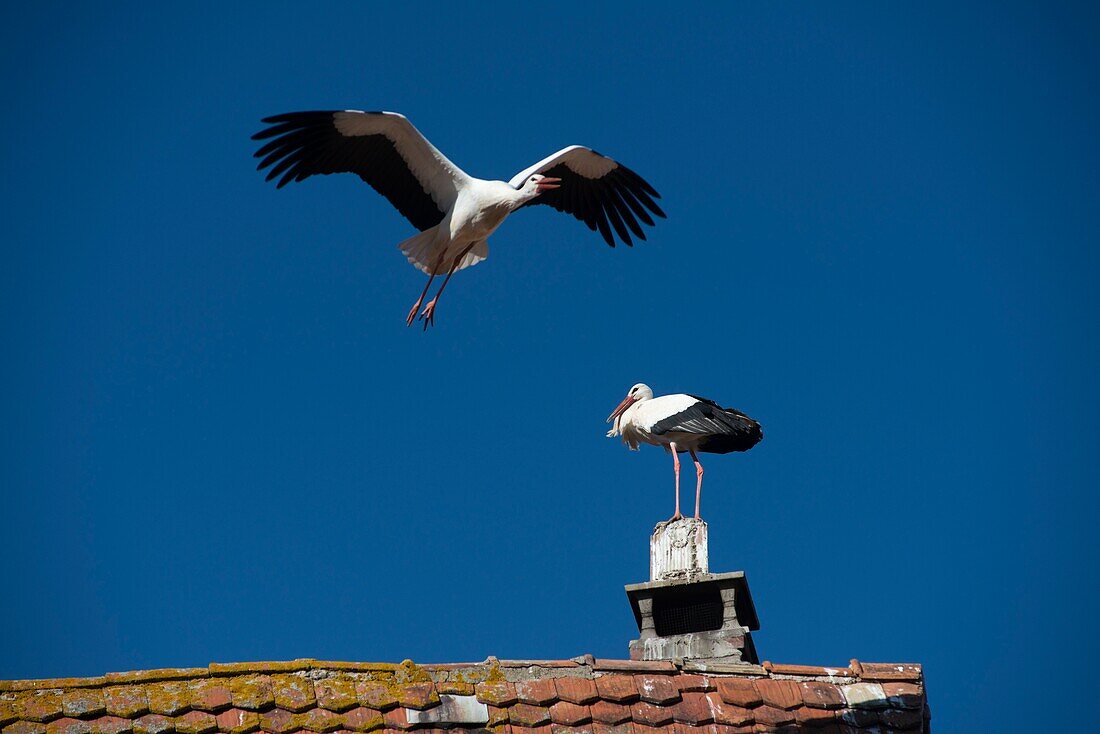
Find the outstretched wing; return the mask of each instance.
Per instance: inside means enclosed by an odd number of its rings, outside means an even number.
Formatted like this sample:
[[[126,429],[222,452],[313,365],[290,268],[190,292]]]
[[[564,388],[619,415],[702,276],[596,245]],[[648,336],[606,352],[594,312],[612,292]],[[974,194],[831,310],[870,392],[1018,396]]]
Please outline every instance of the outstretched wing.
[[[517,188],[531,175],[537,173],[563,179],[560,188],[545,191],[523,206],[543,204],[572,215],[593,230],[598,230],[609,245],[616,246],[612,228],[628,246],[632,246],[630,232],[642,240],[647,239],[638,220],[652,227],[654,222],[650,214],[665,218],[665,214],[654,200],[661,198],[654,188],[631,169],[586,147],[574,145],[563,149],[515,175],[508,183]]]
[[[295,112],[263,118],[268,127],[252,136],[253,140],[269,140],[254,155],[261,159],[258,171],[270,167],[265,180],[280,178],[278,187],[319,174],[350,172],[356,174],[383,196],[420,231],[436,226],[453,206],[460,188],[469,177],[441,153],[401,114],[390,112],[367,112],[347,110]]]

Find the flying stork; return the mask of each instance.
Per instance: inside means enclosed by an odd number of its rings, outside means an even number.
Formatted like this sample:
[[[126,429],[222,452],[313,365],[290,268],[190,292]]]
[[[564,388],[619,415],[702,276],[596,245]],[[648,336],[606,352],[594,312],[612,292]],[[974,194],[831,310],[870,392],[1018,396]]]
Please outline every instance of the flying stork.
[[[672,454],[675,478],[675,512],[670,520],[681,519],[679,492],[680,464],[677,453],[689,452],[696,467],[697,481],[694,518],[700,518],[700,496],[704,470],[696,452],[724,454],[736,451],[748,451],[764,437],[760,424],[743,413],[731,408],[724,408],[711,400],[687,394],[672,394],[654,398],[652,389],[644,383],[637,383],[629,390],[625,398],[607,418],[607,422],[614,421],[613,428],[607,433],[608,437],[620,436],[632,451],[642,443],[663,447]]]
[[[573,216],[601,234],[608,245],[615,247],[615,235],[632,247],[631,233],[643,240],[647,239],[638,221],[654,226],[652,215],[666,217],[654,200],[660,198],[655,188],[627,167],[586,147],[571,144],[516,174],[507,183],[470,177],[435,148],[403,115],[392,112],[339,111],[290,112],[262,119],[268,126],[251,137],[255,140],[268,140],[254,155],[261,159],[257,170],[270,169],[265,180],[278,179],[278,187],[319,174],[353,172],[383,196],[420,232],[397,245],[410,263],[430,277],[405,320],[411,327],[436,275],[446,274],[441,287],[420,313],[425,329],[432,324],[439,299],[453,273],[488,258],[487,239],[511,212],[525,206],[541,203]]]

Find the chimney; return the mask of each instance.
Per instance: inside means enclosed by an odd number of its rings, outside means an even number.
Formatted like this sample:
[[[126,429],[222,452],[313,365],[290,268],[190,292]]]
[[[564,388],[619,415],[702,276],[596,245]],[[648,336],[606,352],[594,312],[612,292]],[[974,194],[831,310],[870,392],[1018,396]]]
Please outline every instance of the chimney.
[[[634,660],[657,660],[690,659],[732,663],[741,662],[758,664],[759,660],[750,633],[760,628],[744,571],[709,574],[707,524],[700,519],[684,518],[679,520],[658,523],[650,539],[650,581],[625,586],[640,633],[639,638],[629,643],[630,657]]]

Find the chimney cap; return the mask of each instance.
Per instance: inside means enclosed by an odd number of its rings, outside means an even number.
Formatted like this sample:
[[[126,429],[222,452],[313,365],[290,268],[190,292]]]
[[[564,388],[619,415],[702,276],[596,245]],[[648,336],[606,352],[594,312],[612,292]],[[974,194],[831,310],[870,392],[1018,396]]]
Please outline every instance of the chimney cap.
[[[715,587],[719,589],[730,588],[734,589],[734,605],[738,622],[752,632],[761,628],[748,585],[746,574],[742,570],[724,573],[708,574],[685,578],[629,584],[624,587],[630,601],[635,620],[640,630],[642,625],[642,615],[638,601],[642,597],[650,597],[666,589],[674,593],[683,589],[676,587],[689,587],[700,590]]]

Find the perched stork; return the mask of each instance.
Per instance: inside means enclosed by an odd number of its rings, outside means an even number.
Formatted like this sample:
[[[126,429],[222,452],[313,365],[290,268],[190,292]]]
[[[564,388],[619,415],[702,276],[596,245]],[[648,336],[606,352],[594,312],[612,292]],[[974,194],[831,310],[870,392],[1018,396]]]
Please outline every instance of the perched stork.
[[[666,217],[654,200],[660,197],[653,187],[630,169],[586,147],[571,145],[519,172],[506,183],[471,177],[445,157],[401,113],[347,110],[284,113],[261,120],[269,126],[254,135],[253,140],[269,140],[254,155],[261,159],[257,170],[268,168],[267,181],[278,179],[278,187],[319,174],[353,172],[383,196],[421,232],[397,245],[411,263],[430,277],[422,293],[408,313],[407,322],[411,327],[435,277],[446,273],[441,287],[420,313],[425,329],[432,324],[438,301],[453,273],[488,258],[487,239],[512,211],[527,205],[544,204],[570,214],[601,234],[609,245],[615,247],[614,233],[629,246],[633,244],[630,233],[643,240],[646,236],[638,221],[654,226],[652,215]]]
[[[763,438],[761,425],[738,410],[722,407],[710,400],[687,394],[673,394],[654,398],[652,388],[639,382],[629,390],[627,395],[606,420],[614,424],[607,437],[620,435],[631,450],[637,450],[641,443],[664,447],[673,456],[675,479],[675,512],[671,520],[681,519],[679,492],[680,463],[676,453],[689,452],[694,462],[697,475],[695,518],[699,518],[701,487],[704,471],[696,452],[724,454],[736,451],[748,451]]]

